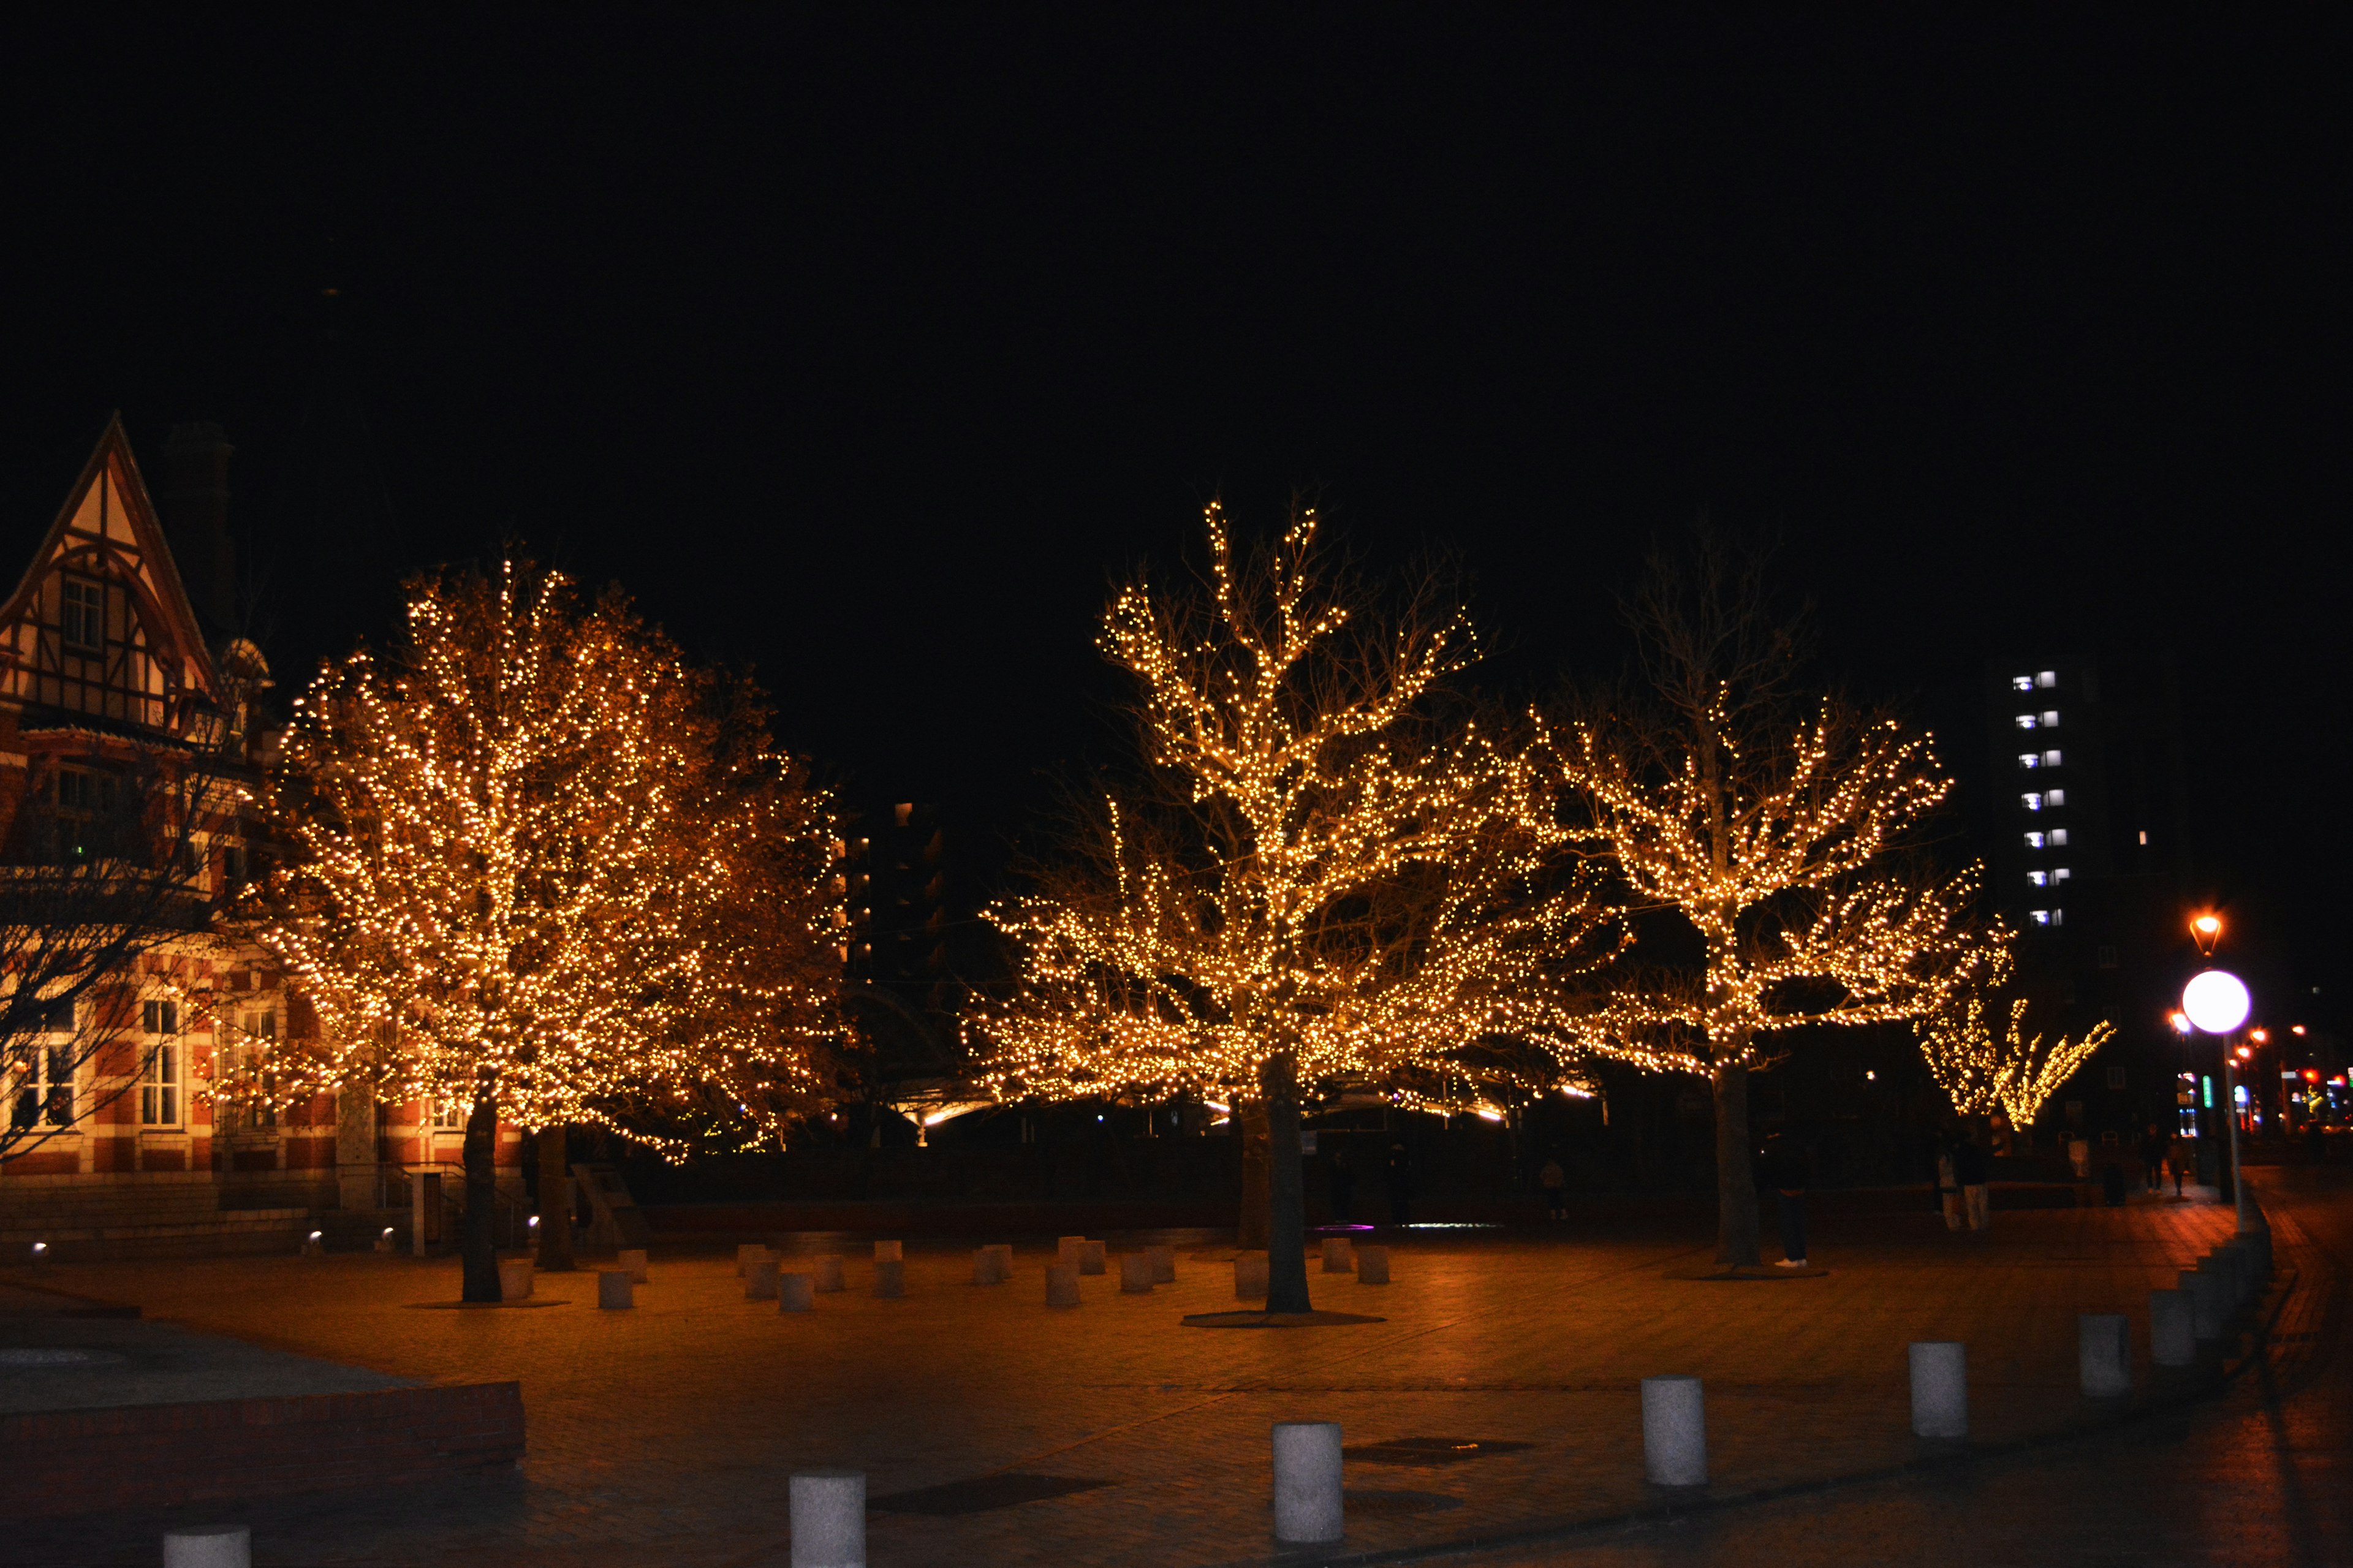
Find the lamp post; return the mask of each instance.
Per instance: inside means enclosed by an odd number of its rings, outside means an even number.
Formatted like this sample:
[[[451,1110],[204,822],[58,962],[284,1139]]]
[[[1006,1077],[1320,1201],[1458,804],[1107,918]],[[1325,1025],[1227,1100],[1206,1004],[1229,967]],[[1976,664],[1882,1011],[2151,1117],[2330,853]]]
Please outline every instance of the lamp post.
[[[2241,1169],[2235,1078],[2230,1037],[2246,1022],[2253,1006],[2245,984],[2225,970],[2209,969],[2192,977],[2182,993],[2181,1011],[2200,1032],[2222,1038],[2224,1107],[2230,1131],[2230,1173],[2235,1206],[2237,1230],[2243,1232],[2253,1229]]]

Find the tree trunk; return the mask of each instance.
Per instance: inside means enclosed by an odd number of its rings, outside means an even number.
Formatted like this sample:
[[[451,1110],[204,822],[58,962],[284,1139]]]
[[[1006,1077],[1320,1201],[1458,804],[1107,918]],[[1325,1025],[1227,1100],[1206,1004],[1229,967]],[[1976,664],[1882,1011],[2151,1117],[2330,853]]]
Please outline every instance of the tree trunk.
[[[567,1128],[557,1123],[541,1129],[536,1137],[539,1169],[539,1209],[541,1220],[536,1268],[543,1271],[568,1271],[575,1268],[572,1235],[575,1206],[566,1156]]]
[[[469,1302],[497,1302],[501,1299],[495,1241],[497,1104],[494,1096],[486,1089],[479,1092],[467,1121],[463,1147],[466,1195],[461,1235],[463,1281],[461,1299]]]
[[[1312,1310],[1304,1253],[1304,1200],[1298,1093],[1291,1062],[1278,1058],[1261,1071],[1268,1130],[1269,1202],[1268,1215],[1269,1291],[1267,1311],[1302,1314]]]
[[[1264,1102],[1254,1100],[1236,1103],[1233,1113],[1241,1139],[1241,1187],[1236,1246],[1239,1250],[1267,1250],[1269,1246],[1270,1171],[1268,1157],[1268,1120]]]
[[[1713,1076],[1719,1218],[1716,1262],[1728,1265],[1754,1265],[1760,1262],[1758,1207],[1750,1152],[1747,1095],[1749,1069],[1743,1065],[1718,1068]]]

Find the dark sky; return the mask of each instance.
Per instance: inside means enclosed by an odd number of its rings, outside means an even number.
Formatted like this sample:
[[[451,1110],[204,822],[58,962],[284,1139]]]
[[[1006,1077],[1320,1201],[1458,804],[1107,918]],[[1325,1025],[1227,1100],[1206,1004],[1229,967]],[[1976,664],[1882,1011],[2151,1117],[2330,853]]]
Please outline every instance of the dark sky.
[[[1090,628],[1108,575],[1181,551],[1208,495],[1268,527],[1300,486],[1378,563],[1430,548],[1460,557],[1514,682],[1607,667],[1620,648],[1608,604],[1651,536],[1697,516],[1781,536],[1788,583],[1819,603],[1830,671],[1889,694],[1932,687],[2013,647],[2181,651],[2206,878],[2314,976],[2334,977],[2353,931],[2344,906],[2345,575],[2348,191],[2353,148],[2346,34],[2225,12],[2153,19],[1982,17],[1936,5],[1858,22],[1564,18],[1556,11],[1293,6],[1261,23],[903,9],[866,25],[583,6],[533,16],[94,17],[3,38],[6,319],[0,501],[28,544],[111,407],[150,451],[174,419],[218,417],[237,442],[239,516],[282,549],[271,592],[356,614],[350,560],[464,555],[514,532],[591,577],[617,576],[691,647],[756,665],[782,704],[784,737],[876,789],[977,801],[1008,825],[1035,771],[1101,745]]]

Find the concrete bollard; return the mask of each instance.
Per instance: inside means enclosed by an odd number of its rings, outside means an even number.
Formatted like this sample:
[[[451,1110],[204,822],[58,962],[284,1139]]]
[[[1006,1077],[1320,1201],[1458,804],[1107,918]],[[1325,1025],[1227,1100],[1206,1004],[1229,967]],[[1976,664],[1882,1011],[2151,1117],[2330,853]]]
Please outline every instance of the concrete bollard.
[[[789,1482],[788,1519],[791,1568],[866,1568],[866,1479],[863,1473],[843,1470],[816,1470],[792,1473]]]
[[[648,1283],[648,1254],[645,1248],[624,1248],[617,1253],[617,1267],[628,1271],[635,1283]]]
[[[1701,1380],[1694,1375],[1664,1375],[1641,1379],[1641,1388],[1645,1479],[1652,1483],[1668,1486],[1698,1486],[1706,1483],[1707,1468],[1704,1391]]]
[[[1386,1285],[1390,1282],[1388,1248],[1385,1246],[1366,1246],[1356,1249],[1356,1277],[1359,1283]]]
[[[600,1310],[624,1310],[633,1308],[631,1275],[626,1270],[608,1269],[598,1271],[598,1306]]]
[[[820,1292],[840,1292],[846,1289],[843,1268],[844,1259],[839,1255],[822,1255],[815,1259],[815,1289]]]
[[[2190,1300],[2193,1336],[2199,1342],[2219,1341],[2223,1335],[2228,1317],[2221,1276],[2209,1271],[2184,1271],[2178,1275],[2179,1287]]]
[[[1151,1266],[1154,1284],[1175,1283],[1176,1277],[1174,1247],[1161,1245],[1148,1247],[1145,1252]]]
[[[745,1299],[749,1300],[776,1300],[781,1274],[779,1261],[772,1256],[753,1259],[745,1279]]]
[[[2151,1354],[2154,1364],[2165,1367],[2186,1367],[2193,1364],[2196,1359],[2192,1297],[2184,1289],[2152,1289],[2149,1305]]]
[[[1124,1294],[1149,1294],[1154,1287],[1152,1260],[1144,1253],[1123,1254],[1120,1258],[1120,1289]]]
[[[1060,1264],[1077,1267],[1082,1260],[1082,1253],[1087,1239],[1081,1236],[1065,1236],[1058,1238],[1056,1261]]]
[[[1048,1267],[1046,1273],[1046,1304],[1050,1307],[1077,1307],[1080,1303],[1079,1271],[1076,1265],[1058,1263]]]
[[[2131,1342],[2128,1320],[2122,1314],[2086,1313],[2079,1313],[2079,1371],[2082,1392],[2088,1397],[2101,1398],[2128,1394],[2132,1390]]]
[[[997,1275],[999,1282],[1009,1281],[1013,1276],[1012,1247],[1009,1244],[992,1244],[986,1248],[997,1260]]]
[[[530,1258],[499,1258],[498,1268],[501,1302],[522,1301],[533,1294],[533,1264]]]
[[[1352,1241],[1346,1237],[1325,1237],[1321,1242],[1322,1271],[1328,1274],[1353,1272],[1354,1267]]]
[[[1280,1542],[1327,1542],[1339,1541],[1344,1533],[1342,1430],[1335,1422],[1283,1422],[1272,1426],[1275,1536]]]
[[[1089,1239],[1082,1242],[1079,1263],[1081,1273],[1090,1275],[1103,1275],[1106,1271],[1106,1244],[1102,1240]]]
[[[780,1273],[777,1277],[777,1296],[780,1312],[797,1312],[812,1310],[814,1302],[814,1279],[809,1274],[798,1272]]]
[[[1270,1268],[1267,1253],[1261,1251],[1243,1251],[1235,1259],[1235,1295],[1238,1300],[1263,1300],[1269,1295]]]
[[[747,1277],[751,1263],[756,1258],[770,1255],[769,1248],[762,1244],[740,1244],[738,1247],[735,1271],[739,1278]]]
[[[875,1262],[873,1294],[878,1299],[897,1299],[904,1296],[904,1263],[899,1259],[880,1259]]]
[[[1912,1428],[1917,1437],[1945,1439],[1963,1438],[1968,1435],[1966,1346],[1960,1342],[1914,1342],[1909,1347]]]
[[[164,1538],[164,1563],[166,1568],[251,1568],[250,1529],[245,1526],[222,1525],[187,1528],[167,1532]]]
[[[1003,1282],[998,1273],[998,1259],[994,1250],[987,1246],[975,1250],[973,1257],[972,1282],[977,1286],[987,1286]]]
[[[873,1243],[873,1258],[877,1262],[903,1260],[903,1243],[898,1240],[878,1240]]]

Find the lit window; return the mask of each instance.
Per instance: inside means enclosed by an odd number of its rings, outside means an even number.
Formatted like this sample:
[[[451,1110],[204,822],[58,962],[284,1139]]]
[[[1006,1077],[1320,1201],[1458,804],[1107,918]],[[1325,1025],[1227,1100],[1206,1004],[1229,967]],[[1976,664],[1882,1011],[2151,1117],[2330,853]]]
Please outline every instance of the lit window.
[[[2044,752],[2042,755],[2042,765],[2052,767],[2063,766],[2063,752],[2059,750],[2053,749]]]
[[[2060,724],[2060,714],[2058,710],[2044,710],[2040,716],[2040,727],[2047,729],[2056,727]]]
[[[2033,713],[2023,713],[2016,716],[2015,722],[2020,729],[2029,731],[2038,729],[2038,719]]]
[[[2049,834],[2049,842],[2052,847],[2065,847],[2069,843],[2068,830],[2064,828],[2052,828]]]
[[[140,1120],[142,1126],[174,1129],[181,1124],[183,1049],[178,1036],[176,1002],[151,999],[142,1004],[142,1028],[148,1037],[140,1079]]]
[[[2044,797],[2041,793],[2028,792],[2021,795],[2021,799],[2023,808],[2030,811],[2039,811],[2042,809]]]
[[[2052,923],[2051,917],[2052,911],[2045,910],[2033,910],[2029,911],[2030,917],[2033,923],[2039,926],[2047,926]]]
[[[2138,832],[2138,844],[2146,847],[2149,842],[2147,830],[2143,829]]]
[[[78,651],[96,653],[103,649],[104,591],[100,584],[68,576],[62,581],[61,635],[65,647]]]
[[[2021,768],[2033,769],[2042,764],[2040,754],[2031,752],[2019,754],[2019,763]]]
[[[2027,879],[2031,885],[2038,888],[2047,886],[2050,879],[2046,872],[2039,868],[2029,870],[2026,874]]]
[[[2067,803],[2064,789],[2052,789],[2046,793],[2045,798],[2048,805],[2053,808],[2063,807]]]
[[[2054,671],[2046,670],[2038,673],[2035,678],[2035,685],[2042,689],[2052,689],[2056,687],[2058,678]]]
[[[2062,867],[2054,869],[2052,873],[2052,882],[2064,882],[2070,879],[2072,871],[2067,868]]]
[[[2040,831],[2030,831],[2023,834],[2026,847],[2039,850],[2045,847],[2046,835]]]
[[[2050,916],[2049,924],[2054,927],[2063,925],[2063,909],[2054,908],[2049,911]]]
[[[2021,675],[2011,678],[2010,684],[2012,689],[2016,691],[2028,692],[2034,689],[2034,678],[2031,675]]]
[[[465,1125],[466,1116],[465,1109],[459,1100],[453,1099],[435,1101],[431,1121],[432,1128],[438,1131],[462,1131]]]
[[[215,1084],[227,1087],[227,1093],[215,1092],[216,1120],[228,1131],[262,1131],[276,1128],[275,1078],[269,1056],[276,1033],[275,1009],[264,1008],[242,1013],[232,1043],[220,1047]]]

